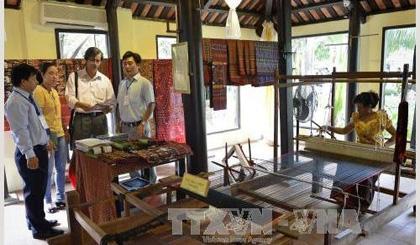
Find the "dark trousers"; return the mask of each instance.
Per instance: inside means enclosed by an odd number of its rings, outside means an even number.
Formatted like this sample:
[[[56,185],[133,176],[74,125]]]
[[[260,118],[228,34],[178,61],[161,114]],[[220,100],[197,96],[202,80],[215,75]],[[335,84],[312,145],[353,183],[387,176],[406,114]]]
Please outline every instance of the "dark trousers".
[[[34,151],[39,161],[39,168],[35,170],[28,169],[26,156],[24,155],[16,148],[15,155],[15,161],[18,171],[24,182],[24,186],[23,190],[27,223],[28,222],[32,227],[32,234],[47,232],[50,229],[45,218],[44,205],[43,201],[46,189],[48,177],[48,153],[46,145],[39,145],[34,147]]]
[[[106,115],[102,113],[98,115],[92,116],[92,114],[86,114],[76,113],[74,119],[74,131],[72,137],[73,140],[79,140],[98,136],[99,135],[107,134],[108,132],[107,120]]]

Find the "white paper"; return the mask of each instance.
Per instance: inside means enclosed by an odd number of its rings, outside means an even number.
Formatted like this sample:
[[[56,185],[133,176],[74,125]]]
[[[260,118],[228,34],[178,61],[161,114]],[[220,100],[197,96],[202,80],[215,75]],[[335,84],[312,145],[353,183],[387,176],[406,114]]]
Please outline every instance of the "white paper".
[[[188,42],[181,42],[183,43],[173,44],[172,47],[172,71],[174,86],[174,91],[182,93],[190,94],[190,84],[189,69],[188,46]]]

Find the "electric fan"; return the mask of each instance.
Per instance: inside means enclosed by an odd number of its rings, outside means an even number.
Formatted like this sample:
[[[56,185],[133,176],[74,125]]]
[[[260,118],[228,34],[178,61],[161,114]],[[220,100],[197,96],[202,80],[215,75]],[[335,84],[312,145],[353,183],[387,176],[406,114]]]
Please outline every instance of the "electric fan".
[[[293,99],[293,112],[297,121],[301,123],[305,123],[309,121],[311,122],[311,136],[312,132],[313,112],[317,109],[318,105],[318,100],[317,95],[315,91],[314,86],[310,85],[304,85],[302,86],[298,86],[295,92]]]

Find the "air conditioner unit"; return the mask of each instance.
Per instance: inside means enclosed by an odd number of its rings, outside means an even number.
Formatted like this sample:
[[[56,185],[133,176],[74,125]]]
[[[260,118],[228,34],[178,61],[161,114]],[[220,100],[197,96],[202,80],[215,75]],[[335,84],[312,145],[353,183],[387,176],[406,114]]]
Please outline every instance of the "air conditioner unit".
[[[66,4],[55,2],[46,1],[42,1],[40,8],[40,20],[42,25],[53,24],[64,25],[69,26],[89,28],[100,29],[107,29],[107,19],[105,10],[97,7],[82,6],[74,4]]]

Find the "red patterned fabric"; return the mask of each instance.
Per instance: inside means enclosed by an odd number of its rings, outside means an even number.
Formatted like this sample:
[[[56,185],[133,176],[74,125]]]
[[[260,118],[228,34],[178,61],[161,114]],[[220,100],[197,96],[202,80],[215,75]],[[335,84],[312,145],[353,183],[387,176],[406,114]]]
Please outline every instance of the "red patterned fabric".
[[[155,60],[153,65],[154,69],[154,87],[156,108],[155,106],[154,116],[156,124],[156,139],[158,140],[173,141],[181,143],[185,143],[185,131],[184,114],[181,93],[174,93],[174,87],[172,77],[172,60]]]
[[[145,60],[143,58],[139,68],[139,71],[141,75],[153,83],[153,60],[149,59],[150,60]]]
[[[227,106],[226,94],[227,94],[226,88],[227,74],[227,66],[225,65],[213,65],[212,70],[212,79],[213,77],[212,84],[212,96],[211,94],[212,107],[214,111],[221,110],[225,110]]]
[[[211,50],[211,43],[210,39],[203,39],[203,65],[204,85],[210,85],[211,77],[211,63],[212,59]]]

